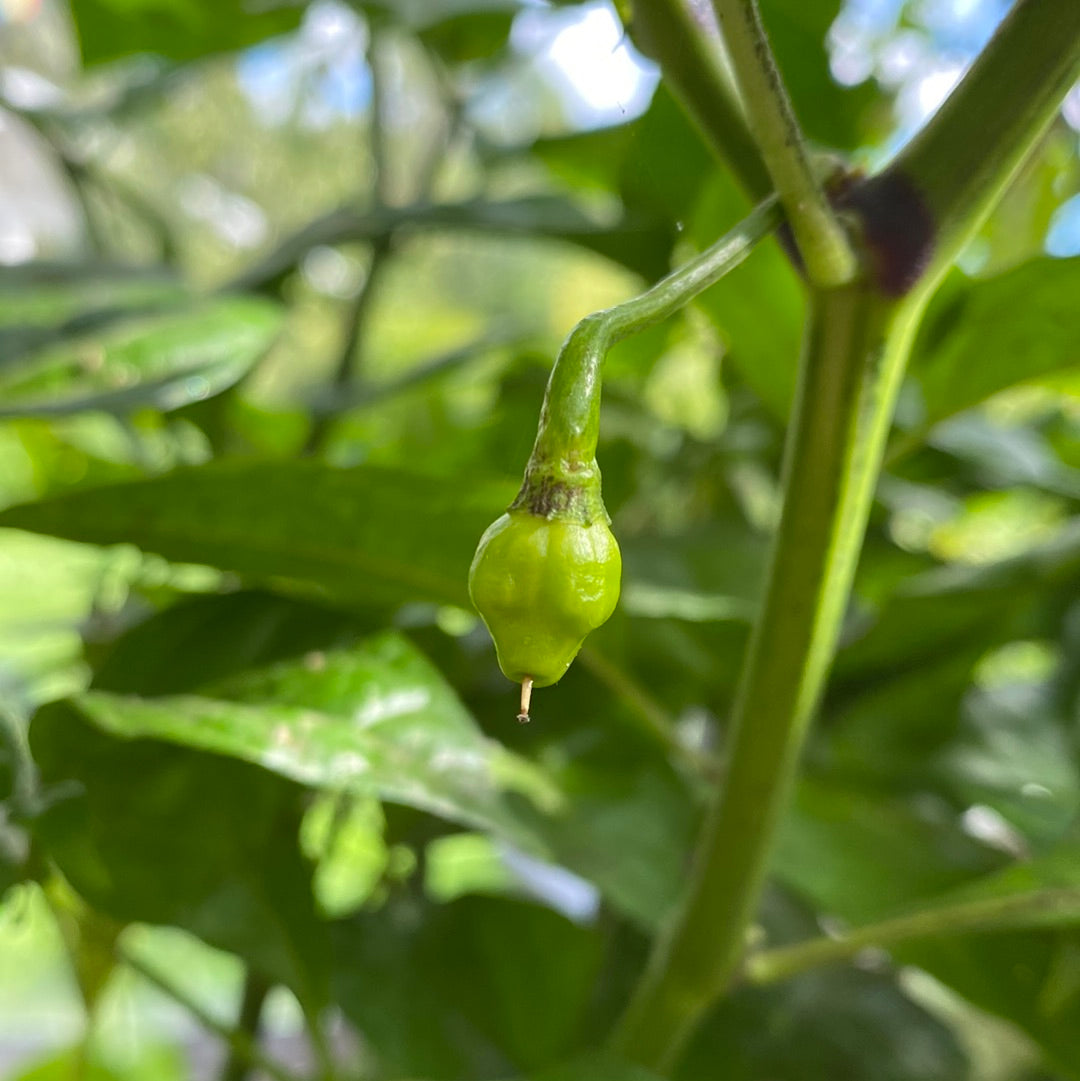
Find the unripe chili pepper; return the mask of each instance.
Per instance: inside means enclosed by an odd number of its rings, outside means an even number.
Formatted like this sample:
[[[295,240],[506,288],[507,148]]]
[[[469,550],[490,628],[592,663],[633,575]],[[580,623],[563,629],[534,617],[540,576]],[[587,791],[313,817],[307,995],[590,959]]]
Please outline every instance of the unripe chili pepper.
[[[587,635],[610,618],[618,600],[622,559],[603,502],[595,453],[599,421],[599,367],[607,342],[580,323],[564,346],[550,378],[536,441],[520,492],[511,507],[482,535],[469,575],[470,595],[492,636],[502,672],[523,687],[520,720],[527,720],[530,689],[557,683],[574,659]]]
[[[607,620],[618,602],[622,561],[601,496],[600,474],[595,457],[599,426],[600,366],[610,345],[669,316],[743,260],[757,242],[780,223],[780,211],[771,197],[726,236],[639,296],[581,320],[564,343],[549,380],[538,431],[521,490],[510,509],[482,535],[469,575],[470,596],[492,635],[503,672],[522,685],[520,720],[527,721],[531,687],[553,684],[566,672],[588,633]]]

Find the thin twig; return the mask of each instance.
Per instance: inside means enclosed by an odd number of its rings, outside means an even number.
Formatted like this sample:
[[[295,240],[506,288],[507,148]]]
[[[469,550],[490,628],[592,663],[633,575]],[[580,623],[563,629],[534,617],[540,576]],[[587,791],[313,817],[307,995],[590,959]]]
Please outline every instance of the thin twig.
[[[785,211],[810,281],[821,287],[836,287],[851,281],[857,270],[857,261],[845,230],[835,215],[815,175],[797,119],[773,57],[755,0],[713,0],[742,96],[750,126]]]
[[[271,987],[270,983],[249,969],[246,975],[236,1024],[233,1031],[248,1033],[254,1047],[258,1047],[260,1023],[264,1004]],[[250,1059],[237,1051],[235,1046],[230,1045],[229,1053],[221,1072],[221,1081],[246,1081],[253,1064]]]
[[[745,964],[742,979],[757,986],[777,982],[812,968],[849,960],[867,948],[889,949],[913,940],[1042,925],[1047,921],[1080,919],[1080,888],[1055,888],[1005,896],[963,901],[895,918],[852,930],[838,937],[821,937],[793,945],[766,950],[750,955]]]
[[[366,278],[344,316],[345,335],[338,356],[331,381],[332,391],[342,391],[354,385],[358,358],[361,354],[369,326],[369,318],[377,290],[377,284],[382,274],[390,252],[391,239],[388,235],[377,238],[373,243]],[[324,445],[336,418],[333,411],[321,413],[314,421],[303,452],[308,455],[317,453]]]
[[[333,391],[342,391],[355,384],[379,280],[393,248],[394,237],[392,231],[388,230],[375,236],[372,241],[367,275],[343,318],[344,335],[331,383]],[[373,165],[372,188],[372,212],[377,214],[389,205],[389,168],[385,110],[384,74],[380,60],[382,32],[372,27],[367,56],[372,78],[369,133]],[[334,423],[333,413],[324,413],[314,420],[304,450],[304,454],[313,454],[322,449]]]

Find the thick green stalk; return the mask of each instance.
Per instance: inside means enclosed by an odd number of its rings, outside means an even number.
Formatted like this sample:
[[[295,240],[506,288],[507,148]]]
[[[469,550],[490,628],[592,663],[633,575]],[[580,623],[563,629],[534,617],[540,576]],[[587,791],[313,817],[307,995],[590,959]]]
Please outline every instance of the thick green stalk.
[[[933,231],[930,273],[943,270],[986,217],[1020,167],[1031,147],[1052,121],[1067,91],[1080,74],[1080,2],[1076,0],[1018,0],[982,53],[927,126],[903,150],[882,179],[899,177],[910,184],[928,212]],[[910,229],[910,219],[897,225]]]
[[[861,222],[867,278],[812,294],[797,400],[786,447],[783,514],[774,546],[765,600],[750,643],[732,721],[727,774],[707,816],[687,896],[671,927],[661,939],[613,1042],[623,1056],[656,1070],[667,1068],[712,1001],[730,985],[742,961],[745,934],[764,880],[771,841],[791,788],[805,732],[822,690],[848,596],[906,356],[926,300],[971,230],[976,228],[1043,130],[1075,72],[1080,50],[1080,7],[1075,0],[1021,0],[997,37],[926,131],[891,168],[845,195],[848,211]],[[745,0],[715,0],[747,19]],[[729,41],[734,62],[747,96],[738,56],[746,52]],[[760,53],[764,39],[750,32],[746,42]],[[994,115],[987,115],[981,93],[990,101]]]
[[[703,24],[688,0],[633,0],[631,27],[635,40],[644,51],[661,65],[667,82],[682,105],[748,196],[759,202],[773,190],[773,184],[756,142],[751,134],[723,52],[723,43],[713,27]]]
[[[615,1046],[625,1057],[661,1072],[670,1065],[706,1009],[731,981],[743,957],[745,933],[763,884],[772,836],[789,795],[806,729],[818,700],[838,636],[895,399],[916,323],[924,302],[923,292],[900,301],[884,299],[863,285],[812,294],[799,389],[784,465],[784,508],[776,538],[763,607],[750,643],[730,732],[727,776],[711,809],[700,842],[686,902],[669,934],[659,944],[643,981],[616,1034]]]
[[[810,282],[822,288],[837,287],[852,281],[858,270],[858,261],[842,224],[836,216],[816,176],[795,114],[768,44],[755,0],[713,0],[752,132],[785,211]]]
[[[762,951],[748,957],[743,976],[748,983],[761,985],[780,981],[812,968],[849,960],[863,950],[873,947],[888,949],[916,940],[994,930],[1035,927],[1075,920],[1080,916],[1080,888],[1053,888],[1010,895],[955,902],[855,929],[837,937],[822,937],[793,945]]]

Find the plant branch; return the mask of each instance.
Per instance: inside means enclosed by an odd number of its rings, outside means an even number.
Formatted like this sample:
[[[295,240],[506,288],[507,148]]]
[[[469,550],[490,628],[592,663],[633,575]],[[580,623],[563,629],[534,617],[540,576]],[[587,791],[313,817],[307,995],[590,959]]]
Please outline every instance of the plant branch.
[[[331,382],[332,392],[344,391],[354,383],[363,351],[379,281],[393,249],[394,232],[389,230],[373,236],[367,274],[343,319],[343,338]],[[389,205],[389,152],[385,122],[385,91],[382,65],[380,59],[383,32],[372,27],[367,56],[372,81],[369,134],[373,160],[372,204],[375,214]],[[328,412],[315,417],[304,451],[307,455],[322,449],[333,425],[334,415]]]
[[[260,1022],[264,1004],[271,987],[270,983],[249,969],[246,975],[234,1033],[247,1033],[250,1038],[252,1047],[258,1047]],[[221,1071],[221,1081],[246,1081],[252,1066],[250,1059],[230,1044],[229,1053]]]
[[[921,292],[902,302],[884,300],[864,284],[813,294],[800,371],[800,384],[785,453],[783,511],[774,544],[763,605],[749,645],[729,731],[727,772],[706,818],[685,902],[668,933],[660,938],[637,992],[613,1039],[618,1053],[660,1073],[673,1064],[683,1044],[713,1000],[729,986],[742,962],[747,928],[757,905],[776,824],[787,804],[804,738],[831,662],[870,506],[883,446],[913,332],[926,298]]]
[[[928,298],[967,230],[978,224],[1040,131],[1071,79],[1080,36],[1080,10],[1069,0],[1023,0],[995,43],[967,76],[975,86],[995,87],[992,98],[1011,113],[992,123],[980,177],[969,183],[962,168],[934,172],[929,150],[947,154],[949,137],[967,142],[959,158],[975,169],[971,146],[986,139],[973,105],[966,108],[967,131],[956,130],[965,109],[954,104],[951,119],[889,170],[847,193],[848,206],[861,220],[864,242],[874,274],[844,287],[813,290],[795,408],[785,447],[783,511],[772,554],[764,602],[747,651],[731,723],[727,773],[709,811],[699,843],[688,893],[668,932],[659,939],[636,994],[612,1039],[622,1056],[660,1072],[668,1068],[710,1004],[736,979],[744,951],[746,930],[756,908],[777,823],[788,802],[804,738],[824,685],[848,598],[897,393],[914,333]],[[944,235],[932,261],[921,260],[920,190],[935,209]],[[738,75],[762,61],[753,48],[764,44],[749,25],[742,46],[729,42]],[[745,22],[755,15],[749,5],[733,0],[715,0]],[[958,103],[973,100],[963,83],[956,93]],[[1036,103],[1005,106],[1009,96]],[[759,97],[742,81],[749,98]]]
[[[1055,888],[1005,896],[960,902],[891,919],[852,930],[838,937],[822,937],[793,945],[760,951],[747,957],[743,975],[745,982],[758,985],[778,982],[815,967],[849,960],[863,950],[873,947],[889,949],[910,941],[943,936],[1037,926],[1049,921],[1080,918],[1080,888]]]
[[[837,287],[852,280],[859,266],[847,235],[816,178],[801,131],[772,53],[754,0],[713,0],[745,106],[750,126],[786,214],[810,281],[820,287]]]
[[[985,219],[1031,149],[1051,123],[1066,92],[1080,73],[1080,4],[1074,0],[1019,0],[975,62],[936,114],[913,139],[884,174],[883,181],[898,179],[910,185],[930,213],[934,228],[930,273],[944,269]]]
[[[354,383],[356,359],[361,352],[369,325],[369,319],[379,282],[389,258],[392,241],[391,234],[376,237],[372,245],[366,277],[343,317],[344,334],[331,381],[331,393],[346,391]],[[304,454],[314,454],[322,448],[335,420],[335,411],[323,411],[314,419],[305,447]]]
[[[216,1035],[227,1044],[232,1052],[250,1065],[259,1069],[276,1081],[296,1081],[294,1075],[265,1055],[257,1045],[249,1032],[231,1027],[221,1022],[167,978],[130,951],[122,947],[117,950],[117,959],[164,994],[185,1008],[208,1031]]]
[[[665,80],[711,146],[732,173],[748,197],[757,203],[773,191],[772,181],[747,122],[723,52],[723,44],[714,27],[703,22],[689,0],[634,0],[632,31],[642,50],[661,64]]]

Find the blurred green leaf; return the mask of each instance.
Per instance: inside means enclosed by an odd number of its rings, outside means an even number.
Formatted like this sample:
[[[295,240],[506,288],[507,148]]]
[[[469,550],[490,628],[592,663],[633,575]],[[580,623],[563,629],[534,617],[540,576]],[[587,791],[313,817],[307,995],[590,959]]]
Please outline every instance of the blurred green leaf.
[[[181,281],[164,267],[118,264],[102,261],[82,262],[33,262],[0,266],[0,342],[10,345],[7,333],[43,332],[66,324],[77,325],[80,319],[94,320],[100,313],[134,309],[179,300],[187,291]],[[9,349],[5,348],[0,366],[10,357]]]
[[[238,953],[271,980],[287,983],[305,1004],[325,1003],[328,959],[326,932],[315,913],[309,865],[302,859],[298,848],[299,810],[296,788],[270,773],[240,762],[148,740],[119,740],[87,722],[88,712],[73,703],[59,703],[40,710],[31,725],[31,745],[46,785],[55,785],[59,797],[33,822],[34,835],[80,895],[95,908],[119,921],[173,924],[188,929],[212,945]]]
[[[929,430],[946,418],[1017,384],[1028,382],[1080,364],[1080,326],[1076,317],[1076,299],[1080,292],[1080,258],[1058,259],[1046,257],[1032,260],[993,277],[962,281],[958,274],[929,310],[913,352],[906,409],[910,411],[911,431],[896,435],[892,455],[922,439]]]
[[[530,1075],[528,1081],[661,1081],[657,1075],[640,1067],[623,1062],[610,1055],[596,1054],[576,1059],[571,1062]]]
[[[631,123],[559,137],[538,140],[530,149],[556,177],[573,187],[574,191],[618,193],[627,212],[641,221],[650,222],[658,237],[666,235],[668,250],[676,242],[705,186],[717,171],[717,164],[701,137],[664,86],[660,84],[646,113]],[[656,266],[662,274],[670,268]]]
[[[1074,720],[1057,709],[1042,685],[1015,684],[974,690],[965,699],[961,725],[954,740],[932,759],[928,767],[941,786],[962,806],[993,810],[1004,826],[1004,832],[1016,831],[1018,838],[1002,837],[1001,842],[1040,852],[1057,842],[1077,819],[1080,808],[1080,765],[1075,757]]]
[[[966,1057],[950,1027],[904,995],[892,974],[861,971],[851,967],[807,973],[773,989],[741,991],[715,1011],[674,1076],[677,1081],[708,1081],[716,1076],[716,1062],[724,1062],[724,1081],[835,1081],[840,1078],[863,1081],[951,1081],[968,1076]]]
[[[119,737],[159,739],[244,760],[309,786],[357,791],[418,808],[463,825],[488,829],[527,847],[536,848],[535,838],[506,799],[505,792],[519,792],[543,804],[558,803],[558,792],[537,771],[482,735],[437,672],[403,637],[389,631],[348,652],[315,654],[296,664],[288,662],[218,685],[219,698],[187,696],[144,700],[93,691],[73,698],[73,707],[101,729]]]
[[[92,65],[140,53],[154,53],[172,60],[185,61],[216,53],[238,49],[293,29],[299,24],[304,5],[294,0],[271,4],[255,4],[248,0],[216,0],[212,4],[199,0],[77,0],[72,9],[84,63]]]
[[[335,929],[336,985],[341,1007],[377,1050],[384,1073],[429,1077],[434,1081],[462,1076],[465,1057],[474,1059],[469,1076],[529,1070],[573,1052],[594,989],[604,941],[596,930],[577,926],[551,911],[529,903],[505,899],[470,897],[446,905],[421,907],[419,900],[397,901]]]
[[[255,591],[188,597],[136,624],[107,646],[94,646],[93,688],[122,694],[165,695],[189,692],[250,667],[352,642],[362,624],[350,614],[291,598]]]
[[[1045,853],[1033,859],[1018,859],[993,873],[974,880],[949,892],[939,903],[944,904],[959,901],[1001,898],[1044,891],[1071,890],[1080,888],[1080,839],[1074,827],[1061,842]],[[1080,902],[1074,911],[1049,909],[1045,912],[1023,917],[1026,926],[1075,925],[1079,922],[1077,912],[1080,908]]]
[[[834,1081],[841,1078],[856,1081],[951,1081],[968,1077],[966,1056],[951,1028],[906,995],[896,974],[885,963],[875,967],[838,966],[814,969],[770,987],[741,987],[717,1004],[691,1043],[683,1061],[673,1075],[675,1081],[706,1081],[715,1076],[715,1063],[724,1062],[724,1077],[739,1081]],[[767,890],[760,915],[770,943],[785,945],[821,934],[816,913],[782,890]]]
[[[1046,1053],[1049,1065],[1060,1078],[1080,1079],[1080,1028],[1075,1023],[1080,997],[1080,932],[1075,929],[1050,931],[1012,931],[995,934],[957,935],[897,948],[898,960],[920,967],[983,1010],[1009,1020],[1030,1036]]]
[[[24,1071],[11,1076],[8,1081],[72,1081],[73,1076],[83,1081],[181,1081],[185,1078],[186,1064],[180,1049],[162,1046],[141,1047],[137,1053],[124,1056],[108,1055],[100,1050],[94,1050],[88,1055],[85,1048],[77,1045],[43,1061],[36,1062]]]
[[[0,524],[97,544],[130,543],[175,561],[206,564],[241,573],[255,582],[289,580],[338,603],[371,605],[431,599],[467,606],[466,579],[475,545],[486,526],[500,514],[513,496],[513,485],[487,482],[468,485],[377,467],[340,469],[314,462],[248,462],[236,461],[183,470],[153,479],[71,493],[0,512]]]
[[[965,834],[956,813],[943,803],[913,798],[895,798],[872,790],[862,791],[806,777],[800,782],[792,810],[781,828],[772,865],[774,875],[823,910],[861,924],[893,912],[898,907],[941,894],[948,889],[999,867],[1005,858]]]
[[[699,297],[696,303],[715,326],[726,348],[725,359],[777,419],[786,419],[793,399],[805,301],[799,278],[777,240],[762,241],[746,261]],[[700,249],[712,243],[744,217],[750,208],[729,177],[720,175],[705,190],[691,220],[690,235]]]
[[[248,297],[227,297],[191,309],[120,321],[107,320],[99,333],[91,333],[32,354],[0,369],[0,418],[37,415],[61,415],[96,409],[126,413],[140,408],[175,409],[221,392],[238,381],[269,348],[282,323],[282,310],[267,301]]]
[[[1020,637],[1037,636],[1057,626],[1080,577],[1080,523],[1069,522],[1052,541],[1007,560],[985,566],[944,566],[904,579],[888,599],[852,620],[846,642],[837,657],[833,681],[864,681],[977,646],[983,651]]]

